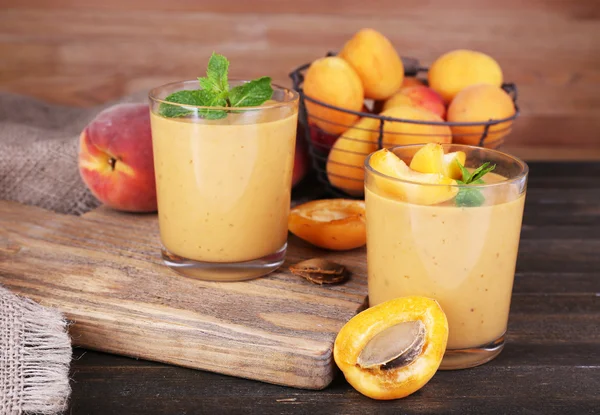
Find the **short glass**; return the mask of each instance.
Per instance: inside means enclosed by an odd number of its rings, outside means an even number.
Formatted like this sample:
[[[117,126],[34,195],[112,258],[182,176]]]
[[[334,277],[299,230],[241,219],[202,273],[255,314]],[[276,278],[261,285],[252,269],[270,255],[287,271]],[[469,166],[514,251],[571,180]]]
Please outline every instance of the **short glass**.
[[[167,84],[151,90],[149,95],[160,234],[162,245],[162,256],[166,264],[179,273],[200,279],[222,281],[236,281],[254,278],[270,273],[279,267],[285,259],[287,240],[287,223],[290,205],[298,110],[298,93],[275,85],[272,99],[257,107],[198,107],[166,102],[165,98],[173,92],[199,88],[197,80]],[[167,118],[159,115],[160,104],[170,104],[172,110],[185,113],[181,117]],[[223,119],[209,120],[202,116],[208,111],[225,111],[227,115]],[[245,81],[230,81],[231,88]]]
[[[496,165],[495,171],[484,176],[485,184],[469,186],[470,191],[478,191],[486,198],[482,205],[474,207],[458,206],[456,197],[439,204],[423,204],[438,192],[458,191],[461,187],[450,185],[422,184],[388,176],[377,171],[370,164],[372,153],[365,161],[365,190],[367,233],[367,256],[369,304],[373,306],[393,298],[411,295],[426,296],[437,300],[448,317],[449,337],[441,369],[460,369],[480,365],[496,357],[504,347],[525,199],[528,167],[523,161],[495,150],[463,145],[445,144],[444,153],[459,151],[466,153],[466,168],[476,168],[486,161]],[[409,145],[389,149],[409,165],[414,154],[423,145]]]

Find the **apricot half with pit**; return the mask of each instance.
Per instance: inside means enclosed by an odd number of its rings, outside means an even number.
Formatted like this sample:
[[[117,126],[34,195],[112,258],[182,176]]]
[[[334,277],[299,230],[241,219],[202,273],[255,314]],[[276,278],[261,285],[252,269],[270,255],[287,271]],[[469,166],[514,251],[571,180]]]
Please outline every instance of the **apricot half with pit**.
[[[412,296],[393,299],[370,308],[358,314],[346,323],[339,332],[334,344],[334,359],[348,382],[358,391],[364,395],[374,399],[387,400],[403,398],[422,388],[435,374],[441,363],[446,347],[448,335],[448,325],[446,316],[437,301],[425,297]]]

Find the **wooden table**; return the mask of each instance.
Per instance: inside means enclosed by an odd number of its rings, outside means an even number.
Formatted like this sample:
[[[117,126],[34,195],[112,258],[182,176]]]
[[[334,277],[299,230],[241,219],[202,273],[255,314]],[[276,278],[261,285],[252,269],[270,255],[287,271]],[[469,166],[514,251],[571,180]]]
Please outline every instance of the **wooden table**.
[[[544,414],[590,414],[600,412],[600,163],[536,163],[530,163],[531,172],[509,324],[508,344],[500,356],[486,365],[468,370],[437,373],[423,389],[403,400],[380,402],[364,397],[350,387],[340,374],[324,391],[305,391],[210,373],[76,349],[72,367],[73,386],[70,414],[195,414],[246,413],[267,414],[294,413],[311,414],[326,413],[363,414],[367,413]]]

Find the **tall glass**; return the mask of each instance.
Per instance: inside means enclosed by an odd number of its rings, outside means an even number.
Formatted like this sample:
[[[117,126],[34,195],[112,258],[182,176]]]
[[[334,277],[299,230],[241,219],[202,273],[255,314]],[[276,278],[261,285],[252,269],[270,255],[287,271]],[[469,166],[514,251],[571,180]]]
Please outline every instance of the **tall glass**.
[[[365,189],[367,232],[367,255],[369,304],[373,306],[390,299],[410,295],[419,295],[437,299],[447,316],[449,327],[449,338],[441,369],[458,369],[476,366],[491,360],[500,353],[504,345],[523,214],[528,168],[523,161],[495,150],[463,145],[443,144],[445,153],[459,151],[466,152],[466,168],[476,168],[486,161],[496,165],[495,171],[484,176],[485,184],[469,185],[469,191],[480,192],[485,201],[479,206],[458,206],[456,197],[439,204],[421,204],[439,192],[458,192],[461,187],[452,185],[422,184],[385,175],[377,171],[370,165],[371,155],[365,162]],[[413,155],[423,145],[398,146],[390,150],[409,165]]]
[[[298,106],[298,94],[292,90],[274,86],[273,98],[261,106],[232,108],[198,107],[166,102],[165,98],[173,92],[198,88],[198,81],[185,81],[166,85],[153,89],[149,94],[160,233],[163,259],[168,266],[182,274],[206,280],[229,281],[246,280],[264,275],[277,269],[284,261],[286,250],[287,230],[296,135]],[[160,105],[172,104],[171,109],[184,115],[167,119],[159,114]],[[226,117],[213,121],[203,117],[207,111],[226,111]],[[230,81],[231,86],[241,85],[244,81]]]

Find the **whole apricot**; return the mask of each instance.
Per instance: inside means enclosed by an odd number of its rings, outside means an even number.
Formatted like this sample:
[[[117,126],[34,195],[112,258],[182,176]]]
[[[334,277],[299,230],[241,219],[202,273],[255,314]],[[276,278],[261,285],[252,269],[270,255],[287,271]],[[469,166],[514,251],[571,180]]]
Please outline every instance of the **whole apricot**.
[[[365,28],[356,33],[351,39],[347,41],[338,56],[345,60],[356,70],[364,88],[365,97],[377,100],[386,99],[395,93],[402,85],[404,74],[404,67],[400,57],[391,43],[384,35],[373,29]]]
[[[344,60],[338,57],[326,57],[315,60],[308,69],[305,75],[303,90],[306,96],[330,105],[353,111],[360,111],[363,106],[364,98],[364,92],[361,80],[353,68]],[[357,115],[326,107],[308,99],[305,102],[310,122],[314,123],[322,130],[329,134],[338,135],[342,133],[354,123],[358,117]]]
[[[415,144],[431,142],[442,143],[449,143],[453,140],[450,128],[446,125],[442,124],[444,120],[436,114],[426,110],[409,106],[390,107],[379,115],[411,121],[423,121],[427,124],[420,124],[398,121],[384,121],[383,147],[389,147],[397,145]]]
[[[377,149],[376,139],[379,131],[378,130],[379,120],[365,117],[361,119],[351,128],[339,137],[335,143],[328,156],[326,168],[328,180],[334,186],[353,196],[360,196],[364,194],[364,162],[367,156]]]
[[[449,52],[439,57],[430,67],[428,73],[429,86],[441,95],[445,102],[450,102],[460,91],[469,86],[482,83],[493,85],[499,87],[502,85],[503,77],[502,71],[498,63],[491,57],[483,53],[475,51],[462,49]]]
[[[448,122],[486,122],[492,120],[499,120],[511,117],[516,113],[512,98],[502,89],[496,86],[484,84],[469,86],[458,93],[451,103],[448,109]],[[484,131],[484,124],[475,126],[452,126],[453,141],[457,143],[475,145],[479,145]],[[506,121],[490,126],[484,142],[485,147],[495,147],[500,144],[502,138],[511,131],[512,121]]]
[[[367,309],[351,319],[342,327],[335,340],[333,353],[335,361],[349,383],[358,391],[364,395],[374,399],[387,400],[403,398],[422,388],[433,376],[439,367],[445,352],[448,336],[448,325],[446,316],[437,301],[424,297],[413,296],[393,299]]]

